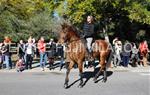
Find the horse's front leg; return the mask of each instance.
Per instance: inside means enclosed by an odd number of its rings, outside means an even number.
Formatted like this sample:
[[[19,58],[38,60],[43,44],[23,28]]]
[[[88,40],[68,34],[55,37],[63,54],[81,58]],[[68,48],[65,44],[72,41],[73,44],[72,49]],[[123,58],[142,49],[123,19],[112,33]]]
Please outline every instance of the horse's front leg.
[[[64,87],[66,90],[68,88],[69,76],[69,74],[74,64],[75,63],[71,62],[65,65],[67,65],[66,68],[67,66],[66,76],[65,80]]]
[[[78,62],[79,74],[80,78],[80,82],[78,87],[82,88],[83,86],[83,62]]]
[[[65,83],[64,84],[64,88],[67,88],[68,87],[69,77],[68,78],[70,71],[70,69],[67,69],[66,74]]]

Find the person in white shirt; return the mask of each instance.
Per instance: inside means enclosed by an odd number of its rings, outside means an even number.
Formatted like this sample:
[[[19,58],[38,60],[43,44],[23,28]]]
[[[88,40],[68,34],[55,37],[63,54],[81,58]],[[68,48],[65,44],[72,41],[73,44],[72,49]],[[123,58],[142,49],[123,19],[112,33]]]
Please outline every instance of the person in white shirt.
[[[26,68],[27,70],[29,66],[29,69],[32,69],[32,64],[34,53],[34,47],[31,37],[30,39],[29,37],[28,42],[25,46],[25,50],[26,58]]]
[[[114,47],[115,51],[114,58],[114,66],[116,67],[120,65],[121,61],[121,56],[120,55],[122,51],[122,42],[117,39],[117,40],[114,41]]]

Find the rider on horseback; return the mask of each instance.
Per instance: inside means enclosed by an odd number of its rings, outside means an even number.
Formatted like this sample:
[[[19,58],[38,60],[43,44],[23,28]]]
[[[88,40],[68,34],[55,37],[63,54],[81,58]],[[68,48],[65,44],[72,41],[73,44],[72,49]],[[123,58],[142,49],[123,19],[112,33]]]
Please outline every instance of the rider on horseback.
[[[91,57],[92,53],[92,45],[94,33],[94,27],[93,20],[93,16],[88,16],[87,18],[87,22],[85,23],[83,29],[84,35],[85,41],[86,39],[85,44],[88,54],[88,56]]]

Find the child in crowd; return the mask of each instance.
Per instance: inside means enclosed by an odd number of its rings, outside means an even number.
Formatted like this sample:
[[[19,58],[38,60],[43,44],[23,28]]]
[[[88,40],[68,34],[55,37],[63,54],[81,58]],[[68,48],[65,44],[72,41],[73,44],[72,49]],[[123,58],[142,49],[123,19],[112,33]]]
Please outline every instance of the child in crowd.
[[[25,69],[24,65],[24,61],[21,59],[19,59],[16,64],[16,70],[17,72],[21,72]]]

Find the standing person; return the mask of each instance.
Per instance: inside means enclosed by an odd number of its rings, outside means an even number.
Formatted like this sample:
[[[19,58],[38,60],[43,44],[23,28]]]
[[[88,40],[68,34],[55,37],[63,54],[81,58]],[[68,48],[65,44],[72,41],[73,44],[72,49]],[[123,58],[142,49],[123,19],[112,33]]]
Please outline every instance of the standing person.
[[[119,66],[121,62],[121,58],[122,46],[122,42],[117,39],[116,41],[115,39],[114,46],[114,51],[115,49],[114,56],[114,65],[115,67]]]
[[[5,40],[4,39],[4,43],[2,53],[4,56],[5,61],[6,65],[6,69],[8,69],[8,70],[12,68],[11,55],[9,49],[10,51],[10,46],[8,42]]]
[[[18,47],[18,55],[19,59],[22,59],[25,63],[25,45],[23,41],[24,40],[20,40]]]
[[[64,46],[58,43],[57,44],[57,50],[56,48],[58,58],[60,59],[60,71],[63,67],[64,63]]]
[[[9,44],[11,43],[11,39],[7,36],[5,36],[4,41]]]
[[[142,58],[144,66],[147,66],[147,62],[148,52],[149,51],[147,41],[145,39],[144,41],[140,43],[139,47],[140,55]]]
[[[123,47],[123,48],[122,56],[123,62],[124,67],[128,67],[129,62],[130,58],[131,48],[132,50],[132,45],[127,41],[126,41]]]
[[[36,42],[35,38],[32,38],[33,43],[34,47],[35,55],[34,53],[35,57],[36,58],[37,58],[39,54]]]
[[[135,43],[131,43],[132,45],[132,51],[131,58],[133,65],[137,66],[137,64],[139,61],[139,54],[138,56],[139,49],[138,51],[137,47]]]
[[[115,37],[115,40],[114,38],[112,43],[115,48],[115,46],[116,41],[120,40],[117,38],[119,37]]]
[[[50,39],[50,42],[48,44],[50,48],[48,52],[48,56],[49,64],[49,70],[54,69],[53,67],[55,55],[56,55],[56,42],[55,44],[54,39]]]
[[[47,58],[46,47],[46,43],[44,42],[44,38],[42,36],[38,42],[38,48],[40,55],[40,66],[42,70],[43,71],[44,71],[45,65],[47,62]]]
[[[88,56],[90,59],[92,56],[92,44],[94,36],[94,29],[93,16],[87,16],[87,20],[83,27],[84,37],[86,41],[85,45],[87,50]]]
[[[26,64],[25,68],[27,69],[29,69],[27,68],[32,69],[32,63],[34,55],[34,46],[32,42],[32,39],[30,37],[28,40],[28,43],[26,43],[25,48],[26,60]]]
[[[3,56],[2,52],[3,48],[3,43],[0,43],[0,70],[2,68],[3,60]]]

